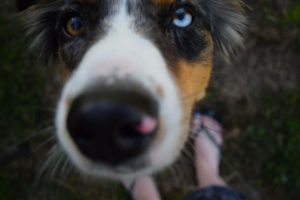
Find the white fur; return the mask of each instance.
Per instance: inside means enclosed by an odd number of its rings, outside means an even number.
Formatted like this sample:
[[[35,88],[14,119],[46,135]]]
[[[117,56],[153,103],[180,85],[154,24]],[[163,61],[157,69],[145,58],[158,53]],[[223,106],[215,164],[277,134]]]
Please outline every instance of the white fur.
[[[65,86],[58,107],[56,120],[57,134],[60,142],[71,159],[79,169],[88,175],[106,177],[113,179],[122,179],[133,178],[139,175],[144,174],[152,173],[165,167],[175,160],[180,150],[178,147],[180,142],[182,113],[180,97],[179,97],[175,82],[167,68],[167,64],[156,46],[149,40],[140,35],[134,31],[134,25],[132,17],[127,15],[124,3],[119,9],[118,14],[106,22],[110,24],[110,29],[105,37],[96,42],[87,52],[79,66]],[[69,110],[67,102],[69,102],[82,93],[93,81],[102,77],[105,78],[113,76],[128,76],[136,82],[144,86],[158,100],[160,109],[159,116],[164,130],[162,139],[154,144],[145,155],[150,162],[147,168],[135,172],[122,174],[116,172],[108,166],[94,163],[80,153],[78,149],[70,137],[66,127],[66,118]],[[159,95],[156,88],[158,85],[162,87],[164,93],[163,97]],[[114,80],[110,80],[107,84],[112,84]]]

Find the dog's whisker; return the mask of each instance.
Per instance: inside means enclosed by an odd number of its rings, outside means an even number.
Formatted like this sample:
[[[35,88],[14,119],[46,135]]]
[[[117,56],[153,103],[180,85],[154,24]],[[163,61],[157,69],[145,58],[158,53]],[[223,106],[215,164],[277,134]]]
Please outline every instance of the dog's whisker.
[[[60,176],[64,178],[62,179],[66,179],[68,177],[72,170],[72,164],[67,156],[65,154],[63,166],[60,168]]]
[[[64,160],[63,161],[62,166],[59,171],[60,171],[59,173],[61,177],[65,178],[64,179],[66,178],[69,171],[68,171],[70,163],[69,164],[69,159],[65,156]]]
[[[194,165],[194,160],[193,155],[190,155],[190,153],[186,152],[185,148],[182,153],[181,151],[180,157],[178,161],[180,169],[183,169],[181,170],[182,172],[182,176],[183,180],[186,180],[188,176],[189,174],[190,176],[190,170]]]
[[[59,154],[58,145],[56,144],[50,149],[48,153],[48,157],[44,163],[43,164],[41,168],[39,169],[37,177],[35,181],[35,187],[38,187],[39,183],[43,181],[43,179],[47,173],[47,170],[52,168],[51,167],[54,165],[56,159]]]
[[[182,151],[182,154],[183,158],[188,159],[186,160],[190,163],[193,163],[194,161],[194,157],[190,151],[186,148],[185,147]]]
[[[177,166],[179,165],[176,163],[168,167],[168,171],[169,170],[171,174],[173,179],[174,179],[175,183],[175,185],[179,185],[181,182],[181,181],[179,177],[181,174],[181,168]]]
[[[51,164],[52,161],[53,163],[52,158],[50,155],[45,161],[39,170],[34,182],[34,187],[36,188],[40,188],[38,187],[42,184],[40,183],[43,183],[45,179],[45,175],[47,170]]]
[[[57,173],[59,170],[59,169],[63,163],[64,159],[64,154],[60,154],[59,158],[57,159],[55,164],[51,172],[50,177],[51,178],[52,178],[56,177]]]
[[[53,132],[54,130],[54,126],[49,126],[43,129],[30,134],[30,135],[26,137],[21,139],[16,146],[17,146],[33,139],[39,136],[49,134]]]
[[[32,150],[33,154],[34,153],[38,151],[45,146],[51,142],[55,141],[56,138],[55,135],[53,135],[51,136],[47,139]]]
[[[58,146],[57,148],[58,145],[54,145],[50,151],[49,151],[47,160],[46,161],[42,167],[41,169],[41,173],[42,173],[46,172],[49,167],[50,170],[54,164],[58,156],[60,155],[58,149],[57,150]]]
[[[177,171],[177,175],[180,179],[185,176],[184,174],[185,164],[183,161],[183,159],[182,152],[181,152],[179,157],[176,163],[175,164],[175,168],[176,168],[178,172]]]

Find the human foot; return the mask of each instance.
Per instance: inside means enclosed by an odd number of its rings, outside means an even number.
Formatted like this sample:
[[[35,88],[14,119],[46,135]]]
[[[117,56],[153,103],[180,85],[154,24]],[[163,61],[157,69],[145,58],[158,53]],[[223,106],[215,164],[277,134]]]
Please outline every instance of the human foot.
[[[195,164],[197,175],[198,182],[200,187],[205,187],[213,185],[225,185],[224,181],[223,181],[219,175],[220,151],[223,141],[222,132],[222,128],[218,121],[210,117],[200,113],[196,113],[193,120],[192,126],[192,130],[195,135]]]

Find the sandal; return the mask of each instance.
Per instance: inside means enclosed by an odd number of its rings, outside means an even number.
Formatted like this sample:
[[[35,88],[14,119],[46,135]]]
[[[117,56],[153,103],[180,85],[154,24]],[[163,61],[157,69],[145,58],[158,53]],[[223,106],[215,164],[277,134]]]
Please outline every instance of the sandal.
[[[221,119],[221,118],[218,113],[210,109],[206,108],[201,108],[203,109],[199,109],[195,110],[191,126],[191,130],[192,138],[194,139],[199,136],[200,133],[205,133],[205,134],[216,148],[220,150],[222,145],[222,143],[218,142],[216,138],[212,135],[211,131],[218,132],[222,132]],[[218,124],[220,128],[213,129],[206,126],[205,125],[203,122],[203,117],[205,117],[207,121],[208,120],[213,120]],[[220,133],[221,135],[223,134],[221,133]]]

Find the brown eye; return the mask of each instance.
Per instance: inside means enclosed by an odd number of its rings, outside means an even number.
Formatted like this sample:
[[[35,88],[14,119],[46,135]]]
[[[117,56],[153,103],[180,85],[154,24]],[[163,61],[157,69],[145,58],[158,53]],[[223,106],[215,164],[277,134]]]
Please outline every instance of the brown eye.
[[[83,32],[84,30],[84,28],[82,20],[78,17],[74,17],[70,18],[67,22],[66,27],[66,31],[69,35],[73,37],[77,36]]]

